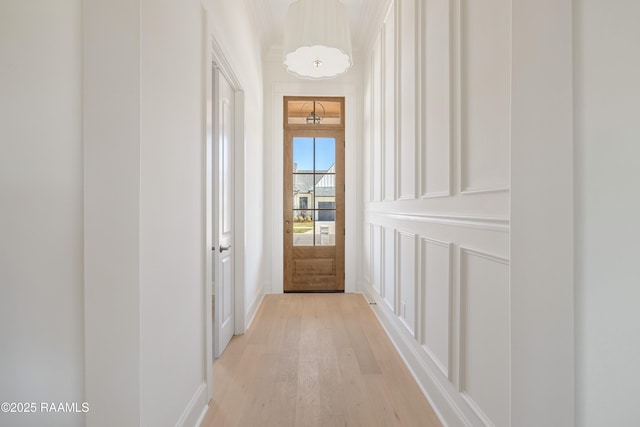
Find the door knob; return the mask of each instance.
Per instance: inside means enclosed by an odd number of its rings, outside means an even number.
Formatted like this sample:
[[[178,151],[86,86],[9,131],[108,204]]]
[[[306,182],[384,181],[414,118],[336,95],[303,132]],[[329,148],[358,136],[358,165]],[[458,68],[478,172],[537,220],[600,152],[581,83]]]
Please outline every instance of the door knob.
[[[227,246],[220,246],[220,251],[222,254],[222,252],[230,249],[231,247],[231,245]]]

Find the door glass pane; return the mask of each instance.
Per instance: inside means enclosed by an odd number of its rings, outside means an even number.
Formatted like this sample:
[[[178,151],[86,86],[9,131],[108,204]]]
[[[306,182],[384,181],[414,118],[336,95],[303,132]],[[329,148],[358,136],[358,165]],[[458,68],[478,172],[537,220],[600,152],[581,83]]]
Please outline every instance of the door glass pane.
[[[293,174],[293,209],[312,209],[315,204],[314,195],[314,174]]]
[[[315,223],[315,244],[319,246],[331,246],[335,245],[335,210],[317,210],[316,215],[317,220]]]
[[[315,168],[316,172],[330,172],[335,173],[335,138],[315,138]]]
[[[337,125],[341,124],[341,102],[327,101],[321,100],[323,101],[315,101],[315,105],[316,123],[326,125],[330,124]]]
[[[314,168],[314,138],[300,137],[293,137],[293,173],[308,172],[313,172]]]
[[[314,242],[313,238],[314,232],[313,210],[293,210],[293,225],[292,229],[293,233],[293,246],[313,246]]]
[[[326,208],[320,205],[324,202],[331,202],[335,204],[335,175],[331,174],[327,174],[322,177],[317,184],[315,188],[315,192],[314,205],[316,209],[324,209]],[[335,209],[335,206],[334,206],[329,209]]]
[[[301,125],[340,125],[342,122],[341,102],[321,100],[289,100],[287,103],[287,123]]]
[[[309,117],[313,118],[315,114],[314,109],[314,105],[313,101],[305,100],[289,100],[287,107],[287,120],[288,124],[307,124],[307,118]]]

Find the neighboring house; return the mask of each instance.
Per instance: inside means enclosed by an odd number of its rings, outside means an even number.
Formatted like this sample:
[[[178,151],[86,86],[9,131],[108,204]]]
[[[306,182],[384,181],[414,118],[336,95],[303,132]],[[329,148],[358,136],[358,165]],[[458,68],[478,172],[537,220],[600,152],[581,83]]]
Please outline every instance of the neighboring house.
[[[317,221],[335,221],[335,165],[333,165],[326,171],[316,171],[315,176],[312,170],[298,170],[294,164],[293,184],[294,194],[294,208],[298,209],[294,212],[294,216],[310,217]]]

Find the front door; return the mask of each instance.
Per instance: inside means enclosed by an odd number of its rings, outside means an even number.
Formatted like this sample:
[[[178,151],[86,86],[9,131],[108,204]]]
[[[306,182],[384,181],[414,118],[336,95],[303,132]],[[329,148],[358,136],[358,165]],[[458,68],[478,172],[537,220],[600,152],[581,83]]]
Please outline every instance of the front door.
[[[234,91],[220,70],[214,68],[214,110],[214,128],[213,149],[212,188],[213,212],[212,225],[213,230],[214,286],[214,357],[219,357],[226,347],[234,333],[234,287],[233,230],[234,202],[233,198],[234,130]]]
[[[284,292],[344,292],[344,206],[344,153],[345,149],[344,126],[344,98],[315,98],[285,97],[284,184]]]

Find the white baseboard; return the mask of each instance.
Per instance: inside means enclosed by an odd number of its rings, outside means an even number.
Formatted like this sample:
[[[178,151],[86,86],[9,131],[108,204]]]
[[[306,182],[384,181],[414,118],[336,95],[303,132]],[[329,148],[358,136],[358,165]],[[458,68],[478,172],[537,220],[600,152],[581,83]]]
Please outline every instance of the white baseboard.
[[[204,382],[200,384],[191,400],[185,409],[182,415],[176,424],[176,427],[198,427],[202,421],[207,410],[206,383]]]
[[[421,355],[422,350],[415,340],[407,336],[406,329],[395,315],[389,311],[387,307],[368,284],[361,282],[359,288],[369,303],[376,303],[369,305],[382,325],[390,339],[425,396],[438,416],[443,425],[447,427],[465,427],[473,425],[463,414],[462,410],[457,406],[434,376]]]
[[[246,315],[247,320],[246,325],[246,329],[249,329],[264,298],[264,286],[260,289],[259,289],[254,299],[248,308]]]

